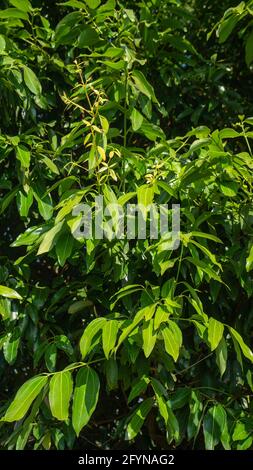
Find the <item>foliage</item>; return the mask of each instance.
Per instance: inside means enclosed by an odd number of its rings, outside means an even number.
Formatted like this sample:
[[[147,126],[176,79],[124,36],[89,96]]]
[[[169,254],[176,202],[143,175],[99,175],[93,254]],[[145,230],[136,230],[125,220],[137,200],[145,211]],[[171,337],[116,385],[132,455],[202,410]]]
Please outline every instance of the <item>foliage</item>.
[[[252,327],[253,262],[252,155],[253,117],[247,117],[251,108],[251,58],[247,55],[250,21],[241,34],[246,43],[246,63],[240,58],[243,44],[237,43],[233,53],[227,55],[235,24],[252,14],[251,4],[242,3],[224,14],[215,1],[206,14],[198,1],[154,0],[146,2],[85,0],[71,0],[53,6],[46,1],[9,0],[0,11],[0,99],[2,112],[0,140],[1,177],[0,184],[1,241],[0,294],[1,333],[0,340],[1,412],[0,435],[1,449],[78,449],[85,443],[86,448],[206,448],[243,449],[252,448]],[[181,242],[178,250],[169,250],[170,235],[157,239],[131,240],[113,238],[110,220],[105,221],[106,238],[98,240],[73,237],[81,218],[72,211],[78,204],[86,202],[94,206],[97,195],[102,195],[106,203],[149,202],[181,204]],[[206,36],[213,29],[217,31],[220,42],[212,35]]]

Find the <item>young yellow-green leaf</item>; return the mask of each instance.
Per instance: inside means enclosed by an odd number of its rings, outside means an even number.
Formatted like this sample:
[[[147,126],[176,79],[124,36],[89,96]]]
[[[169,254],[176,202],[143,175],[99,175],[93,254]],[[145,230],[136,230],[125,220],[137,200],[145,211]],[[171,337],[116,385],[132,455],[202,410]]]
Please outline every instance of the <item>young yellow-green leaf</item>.
[[[162,333],[164,341],[165,347],[166,352],[173,357],[173,358],[175,362],[177,361],[182,343],[182,336],[181,331],[175,322],[169,321],[169,325],[164,327],[163,328]]]
[[[152,318],[153,318],[154,314],[156,309],[157,303],[152,303],[154,304],[150,304],[145,307],[142,308],[142,312],[144,313],[145,320],[148,321]]]
[[[219,344],[223,336],[224,329],[224,325],[220,322],[212,317],[211,317],[209,321],[208,328],[208,340],[211,347],[211,351],[215,350]]]
[[[62,227],[63,223],[63,221],[61,221],[51,229],[45,233],[45,234],[39,247],[38,252],[37,254],[40,255],[47,252],[51,250],[54,245],[56,235],[58,234]]]
[[[97,7],[101,4],[101,0],[85,0],[83,1],[87,4],[89,8],[94,9],[92,10],[99,8]],[[114,6],[110,6],[113,8],[114,8],[115,4]],[[104,5],[106,8],[106,4]],[[109,5],[107,6],[108,8],[109,6]]]
[[[31,155],[29,151],[23,146],[18,146],[17,149],[17,155],[16,153],[17,159],[21,162],[21,166],[26,169],[28,169],[30,165],[30,157]]]
[[[140,431],[148,414],[151,409],[153,405],[153,398],[149,398],[144,401],[138,407],[133,414],[131,419],[127,427],[126,434],[126,438],[127,440],[131,440],[135,438]]]
[[[42,160],[45,164],[52,172],[53,173],[58,175],[60,174],[59,170],[57,166],[53,161],[54,160],[52,160],[46,156],[43,156],[43,160]]]
[[[154,89],[150,83],[147,80],[141,71],[136,70],[132,70],[132,77],[138,90],[145,95],[155,103],[158,103],[157,99],[155,95]]]
[[[130,116],[130,118],[132,125],[133,131],[137,131],[141,126],[143,122],[143,117],[141,113],[136,109],[134,108]]]
[[[42,91],[42,88],[40,83],[35,73],[28,67],[24,65],[23,64],[24,76],[24,80],[26,85],[31,92],[36,95],[40,95]]]
[[[73,384],[71,372],[67,370],[66,371],[58,372],[54,375],[50,381],[49,396],[49,400],[51,411],[53,416],[59,420],[66,421],[68,418],[69,404],[72,393],[73,388]]]
[[[148,358],[150,355],[155,345],[157,336],[156,335],[154,331],[154,321],[155,320],[151,319],[149,321],[145,321],[143,325],[142,333],[143,343],[143,350],[146,358]]]
[[[8,287],[0,285],[0,296],[12,299],[15,299],[22,300],[22,297],[14,290]]]
[[[27,12],[31,10],[32,8],[32,6],[29,0],[9,0],[9,3],[18,9],[24,12]]]
[[[137,190],[137,194],[138,204],[143,206],[146,207],[150,206],[153,202],[154,196],[154,186],[145,185],[141,185]]]
[[[107,134],[109,130],[109,123],[106,117],[102,115],[99,116],[102,128],[105,134]]]
[[[76,378],[73,401],[72,420],[73,427],[75,431],[77,436],[78,436],[83,427],[87,424],[96,407],[99,395],[100,385],[99,378],[96,372],[92,368],[88,367],[82,367],[78,372]]]
[[[109,320],[104,324],[102,334],[102,340],[103,348],[106,358],[108,359],[110,354],[116,343],[117,336],[119,325],[119,324],[117,320]]]
[[[72,252],[74,241],[72,234],[69,232],[63,232],[65,233],[61,234],[57,240],[56,245],[56,252],[58,260],[60,266],[64,266],[64,265],[66,261],[70,256]]]
[[[204,238],[205,239],[209,239],[218,243],[223,243],[221,239],[214,235],[202,232],[196,231],[192,231],[190,235],[194,237]]]
[[[167,312],[162,306],[158,306],[155,314],[154,323],[154,329],[156,330],[160,327],[161,323],[165,322],[168,320],[169,316],[168,310]]]
[[[85,329],[81,338],[80,343],[80,349],[82,357],[82,359],[84,359],[88,352],[90,348],[92,341],[94,337],[103,327],[106,322],[106,320],[104,317],[100,317],[93,320]]]
[[[233,338],[239,345],[243,354],[247,358],[253,363],[253,353],[250,348],[246,345],[241,336],[236,330],[231,327],[228,327],[231,334]]]
[[[0,11],[0,19],[4,19],[15,18],[24,20],[28,20],[28,16],[26,12],[22,11],[20,10],[22,9],[13,8],[9,8]]]
[[[0,34],[0,51],[2,52],[4,51],[6,46],[6,42],[4,36]]]
[[[3,421],[11,422],[21,420],[26,413],[34,400],[38,395],[47,382],[48,379],[47,376],[37,376],[30,379],[21,386],[11,404],[7,410],[2,420]]]

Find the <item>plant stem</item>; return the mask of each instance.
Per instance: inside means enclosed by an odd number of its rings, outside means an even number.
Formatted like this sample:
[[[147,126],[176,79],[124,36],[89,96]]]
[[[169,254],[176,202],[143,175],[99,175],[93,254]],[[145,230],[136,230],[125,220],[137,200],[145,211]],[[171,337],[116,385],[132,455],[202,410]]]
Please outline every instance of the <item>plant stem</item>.
[[[125,180],[126,180],[125,176],[126,168],[125,151],[127,143],[127,114],[128,94],[128,74],[126,69],[125,72],[125,92],[124,111],[124,116],[123,145],[124,149],[123,158],[123,165],[122,169],[123,183],[123,191],[125,194],[126,184]]]

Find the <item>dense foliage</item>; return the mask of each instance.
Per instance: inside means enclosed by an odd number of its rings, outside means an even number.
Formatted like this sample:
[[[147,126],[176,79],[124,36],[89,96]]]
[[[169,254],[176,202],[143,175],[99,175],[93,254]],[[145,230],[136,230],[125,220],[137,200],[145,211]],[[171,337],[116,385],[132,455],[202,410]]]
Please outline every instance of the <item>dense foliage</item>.
[[[156,0],[143,1],[77,0],[55,3],[48,0],[2,0],[0,14],[0,101],[2,113],[0,123],[0,203],[1,225],[0,248],[0,381],[0,449],[138,448],[253,449],[253,377],[252,373],[253,281],[252,136],[253,2]],[[74,210],[83,201],[92,205],[99,194],[107,204],[116,202],[124,208],[128,202],[168,204],[171,223],[172,204],[181,204],[181,241],[177,250],[170,250],[171,233],[156,239],[116,239],[117,220],[104,219],[105,239],[74,237],[80,218]]]

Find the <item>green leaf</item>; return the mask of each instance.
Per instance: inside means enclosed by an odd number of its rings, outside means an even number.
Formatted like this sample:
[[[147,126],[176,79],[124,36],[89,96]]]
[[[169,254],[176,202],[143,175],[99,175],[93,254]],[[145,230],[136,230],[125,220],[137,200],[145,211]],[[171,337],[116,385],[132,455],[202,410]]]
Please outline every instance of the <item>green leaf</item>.
[[[222,20],[221,25],[220,23],[219,27],[217,31],[217,34],[219,38],[219,42],[222,43],[223,43],[226,41],[233,31],[239,20],[239,18],[237,15],[233,14],[226,19]]]
[[[66,261],[71,255],[74,243],[73,235],[69,232],[65,232],[61,234],[57,240],[56,245],[56,252],[58,260],[60,266],[64,266]]]
[[[10,8],[0,11],[0,19],[8,19],[13,18],[25,20],[28,20],[29,18],[26,12],[19,10],[21,9],[13,8]]]
[[[5,286],[0,286],[0,296],[12,299],[15,299],[22,300],[22,297],[14,290]]]
[[[68,14],[62,19],[60,21],[57,25],[55,31],[55,35],[56,47],[57,47],[61,44],[72,44],[76,40],[78,35],[80,31],[80,29],[75,27],[79,24],[83,17],[83,13],[78,11],[75,11]]]
[[[132,125],[133,130],[136,131],[142,126],[143,121],[143,117],[141,113],[136,109],[134,108],[130,116],[130,118]]]
[[[61,221],[50,230],[44,235],[41,243],[38,250],[37,254],[40,255],[46,253],[51,250],[55,243],[55,239],[57,235],[60,231],[62,227],[63,223],[63,221]]]
[[[82,31],[78,39],[78,47],[80,48],[89,47],[94,45],[97,44],[100,39],[99,40],[99,36],[97,32],[94,28],[89,25],[85,25],[82,29]]]
[[[29,12],[30,10],[31,12],[32,6],[29,0],[9,0],[9,3],[18,9],[24,12]]]
[[[154,186],[145,185],[141,185],[137,190],[137,194],[138,204],[143,206],[146,207],[150,206],[153,202],[154,196]]]
[[[6,46],[6,42],[4,37],[1,33],[0,35],[0,52],[3,52],[4,51]]]
[[[84,331],[82,336],[80,340],[80,349],[82,357],[82,359],[84,359],[89,351],[91,346],[92,341],[94,337],[103,327],[106,322],[106,319],[102,317],[94,319],[90,324],[89,322],[89,324]]]
[[[44,195],[45,191],[43,191],[43,187],[38,184],[34,184],[32,188],[34,196],[38,204],[39,213],[43,218],[43,219],[47,221],[48,220],[52,217],[54,208],[53,209],[52,199],[50,195],[51,194]]]
[[[119,325],[119,324],[117,320],[109,320],[104,324],[102,334],[102,343],[105,356],[108,360],[111,351],[112,351],[116,343],[117,336]]]
[[[65,421],[68,419],[69,409],[69,404],[72,393],[73,387],[73,383],[71,373],[70,371],[63,371],[57,373],[52,377],[50,381],[49,394],[49,398],[50,408],[53,416],[59,420]]]
[[[153,378],[151,380],[152,386],[155,392],[156,400],[160,413],[165,423],[166,428],[168,432],[168,440],[170,441],[173,439],[178,440],[179,436],[179,424],[177,419],[174,413],[171,408],[170,402],[168,400],[166,403],[164,396],[163,387],[160,382]],[[166,394],[166,389],[165,392]]]
[[[234,431],[232,437],[233,441],[237,441],[247,439],[251,431],[250,429],[247,429],[246,424],[240,421],[238,421],[235,426]]]
[[[198,260],[197,258],[188,257],[184,258],[186,259],[191,263],[200,268],[201,270],[202,271],[207,274],[210,279],[213,279],[219,282],[223,282],[222,281],[219,275],[212,269],[210,267],[206,262]]]
[[[40,95],[42,91],[42,88],[40,83],[37,77],[33,71],[28,67],[23,65],[24,75],[24,80],[26,85],[31,92],[36,95]]]
[[[84,367],[79,370],[77,374],[76,379],[73,402],[72,421],[73,427],[75,431],[77,436],[79,436],[80,432],[84,426],[88,423],[96,407],[99,395],[100,385],[99,378],[96,372],[92,368],[88,367]]]
[[[17,159],[21,162],[21,166],[26,169],[29,168],[30,164],[30,159],[31,155],[29,151],[23,146],[18,146],[17,149],[17,155],[16,153]]]
[[[219,344],[223,336],[224,329],[224,325],[220,322],[212,317],[209,319],[208,330],[208,340],[211,347],[211,351],[215,350]]]
[[[150,381],[150,379],[146,376],[142,376],[142,377],[137,379],[135,383],[133,385],[130,393],[128,399],[128,403],[129,403],[134,399],[141,396],[141,394],[145,392]]]
[[[246,439],[241,443],[241,442],[237,444],[236,450],[246,450],[252,448],[253,438],[253,437],[250,436]]]
[[[18,421],[24,417],[28,410],[34,400],[38,395],[47,382],[48,379],[47,376],[37,376],[30,379],[21,386],[11,404],[7,410],[2,420],[9,422]]]
[[[117,293],[112,296],[110,300],[114,300],[113,301],[110,307],[111,309],[112,311],[118,301],[122,298],[126,296],[134,293],[138,291],[143,290],[143,286],[138,284],[134,284],[136,285],[127,285],[120,289]]]
[[[207,233],[195,231],[192,231],[191,234],[192,237],[198,237],[202,238],[209,239],[218,243],[223,243],[222,240],[217,237],[217,236]]]
[[[154,329],[156,330],[160,327],[161,323],[167,322],[168,318],[169,318],[169,314],[162,306],[158,306],[155,314],[154,323]]]
[[[57,348],[55,344],[53,343],[47,347],[45,354],[45,362],[46,366],[49,371],[50,372],[54,372],[55,370],[57,355]]]
[[[236,182],[230,181],[222,181],[224,182],[220,183],[220,188],[223,194],[228,197],[235,197],[239,188],[238,184]]]
[[[219,135],[221,139],[234,138],[238,138],[240,135],[240,133],[239,133],[233,129],[229,128],[223,128],[219,133]]]
[[[250,250],[249,255],[246,260],[246,271],[249,272],[253,269],[253,245],[252,245]]]
[[[97,9],[101,3],[101,0],[84,0],[84,1],[88,6],[89,8],[93,9]]]
[[[117,360],[112,357],[111,356],[107,362],[106,360],[105,368],[107,384],[109,391],[116,389],[117,389],[118,385],[118,364]]]
[[[141,71],[135,70],[133,70],[131,75],[133,79],[138,90],[145,95],[151,100],[155,103],[158,103],[157,99],[155,95],[154,90],[152,86],[147,80]]]
[[[43,156],[43,161],[45,164],[52,172],[53,173],[57,175],[61,174],[60,173],[58,168],[54,162],[49,158],[45,156]]]
[[[145,321],[143,325],[142,331],[143,345],[143,350],[146,358],[148,358],[152,352],[156,342],[157,336],[155,332],[154,331],[154,321],[155,320],[151,319],[149,321]]]
[[[139,310],[130,324],[129,324],[125,327],[123,327],[123,330],[119,338],[116,349],[117,350],[122,343],[144,318],[144,313],[142,308],[140,311]]]
[[[191,393],[191,389],[186,387],[182,388],[178,388],[170,399],[169,401],[170,405],[173,410],[179,409],[185,406],[189,401]]]
[[[19,191],[17,195],[17,202],[19,213],[21,217],[27,217],[30,209],[33,203],[33,192],[31,188],[29,188],[29,190],[27,194],[23,191]]]
[[[253,30],[252,30],[249,35],[246,42],[245,51],[245,59],[248,67],[250,66],[253,60]]]
[[[203,429],[204,433],[205,445],[206,450],[213,450],[220,441],[222,435],[227,426],[227,417],[225,409],[220,405],[215,405],[209,409],[204,418],[203,423]]]
[[[162,129],[158,126],[150,122],[149,122],[145,119],[144,119],[142,124],[138,131],[143,134],[148,139],[155,142],[158,139],[165,139],[165,135]]]
[[[135,411],[132,416],[130,421],[127,427],[126,434],[126,438],[127,440],[131,440],[135,438],[139,433],[145,421],[145,420],[153,405],[153,398],[149,398],[144,401],[141,404]]]
[[[227,346],[226,341],[223,337],[217,347],[216,352],[216,363],[219,368],[221,377],[222,377],[226,370],[227,364]]]
[[[169,320],[169,325],[163,327],[162,332],[163,340],[164,338],[165,349],[168,354],[172,356],[175,362],[177,361],[182,343],[182,335],[181,331],[175,322]]]
[[[214,254],[210,252],[210,250],[204,246],[197,242],[193,240],[190,240],[189,243],[194,245],[198,248],[205,254],[206,254],[213,264],[217,265],[220,269],[221,267],[220,263],[218,263]]]
[[[236,330],[231,327],[228,327],[229,330],[233,339],[238,343],[244,356],[248,359],[253,363],[253,353],[250,348],[246,345],[241,336]]]
[[[12,333],[8,335],[7,339],[3,346],[3,351],[5,360],[9,363],[7,364],[13,365],[15,362],[17,357],[18,349],[20,341],[20,332],[19,328],[15,328],[13,332]]]

